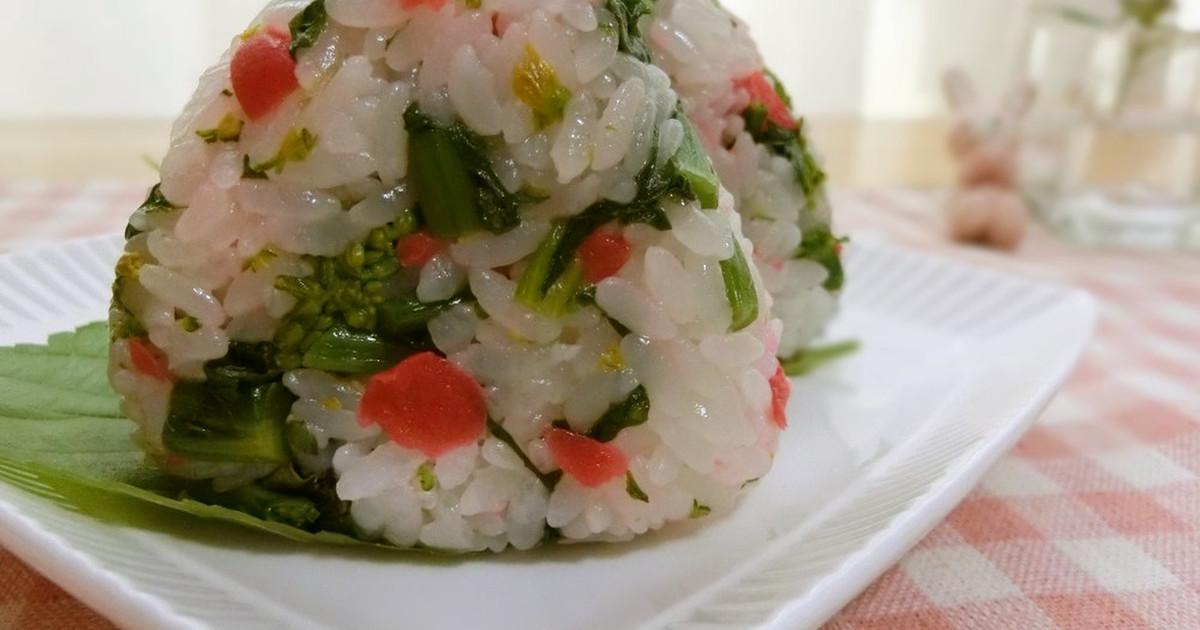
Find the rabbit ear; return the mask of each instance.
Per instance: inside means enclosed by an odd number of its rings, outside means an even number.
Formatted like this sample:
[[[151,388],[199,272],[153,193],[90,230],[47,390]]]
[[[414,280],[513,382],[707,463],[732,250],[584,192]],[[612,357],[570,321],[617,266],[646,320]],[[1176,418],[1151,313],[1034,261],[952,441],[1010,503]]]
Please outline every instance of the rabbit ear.
[[[1016,124],[1027,114],[1032,107],[1037,97],[1037,89],[1029,79],[1023,79],[1015,83],[1004,98],[1000,112],[1002,119],[1009,124]]]
[[[946,71],[943,76],[943,88],[948,104],[957,115],[964,117],[974,116],[978,111],[978,99],[972,81],[960,68],[953,68]]]

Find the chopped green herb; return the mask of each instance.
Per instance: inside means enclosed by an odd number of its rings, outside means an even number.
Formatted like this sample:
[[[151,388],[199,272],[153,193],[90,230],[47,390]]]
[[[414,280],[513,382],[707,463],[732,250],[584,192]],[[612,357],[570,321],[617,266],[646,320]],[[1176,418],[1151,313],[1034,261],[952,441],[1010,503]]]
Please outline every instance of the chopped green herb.
[[[464,0],[464,6],[469,9],[473,10],[481,8],[482,4],[482,0]]]
[[[649,503],[650,499],[649,495],[645,493],[639,485],[631,472],[628,472],[626,476],[626,490],[630,497],[640,502]]]
[[[827,226],[815,226],[805,231],[801,244],[793,258],[810,260],[819,263],[827,269],[828,273],[824,286],[828,291],[835,292],[843,288],[845,280],[845,272],[841,261],[840,248],[845,241],[834,236]]]
[[[327,14],[324,0],[315,0],[289,22],[291,36],[290,54],[295,59],[299,51],[314,46],[326,26],[327,20]]]
[[[694,519],[702,518],[710,515],[712,511],[710,507],[699,503],[697,499],[693,501],[693,506],[689,515],[689,518]]]
[[[535,48],[529,43],[524,59],[513,69],[512,84],[514,94],[533,111],[535,128],[540,130],[562,120],[565,108],[572,95],[561,83],[553,66],[542,58]]]
[[[792,356],[781,361],[782,366],[786,374],[791,377],[797,377],[810,373],[820,367],[854,353],[860,349],[860,342],[853,340],[828,345],[812,347],[804,349]]]
[[[739,243],[734,241],[735,252],[732,257],[720,263],[728,300],[732,311],[732,322],[731,331],[736,332],[748,327],[757,319],[759,312],[758,296],[749,265]]]
[[[225,115],[215,128],[203,130],[199,130],[195,133],[207,143],[212,144],[220,142],[236,142],[240,139],[242,131],[244,127],[244,121],[230,113]]]
[[[644,424],[648,421],[650,405],[647,391],[643,386],[639,386],[622,402],[612,406],[597,422],[588,434],[592,438],[600,442],[611,442],[624,429]]]

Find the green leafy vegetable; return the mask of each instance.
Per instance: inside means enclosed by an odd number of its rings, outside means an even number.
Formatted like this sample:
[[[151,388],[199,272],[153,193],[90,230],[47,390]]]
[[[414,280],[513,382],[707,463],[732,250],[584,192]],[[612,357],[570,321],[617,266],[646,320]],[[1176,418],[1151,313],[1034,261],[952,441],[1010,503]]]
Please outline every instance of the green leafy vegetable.
[[[674,159],[678,173],[687,183],[691,191],[704,209],[716,209],[719,204],[720,181],[692,123],[685,115],[680,114],[676,118],[682,122],[685,130],[684,142]]]
[[[692,508],[688,518],[695,519],[702,518],[710,515],[712,511],[710,507],[699,503],[697,500],[694,500]]]
[[[629,54],[643,62],[648,63],[652,62],[650,49],[642,32],[640,22],[641,18],[652,14],[655,6],[655,0],[609,0],[606,7],[616,18],[617,22],[620,51]]]
[[[843,288],[845,280],[845,272],[841,260],[840,247],[846,240],[835,237],[827,226],[813,226],[804,232],[801,244],[793,257],[797,258],[811,260],[819,263],[826,268],[829,274],[823,286],[829,291],[838,291]]]
[[[414,104],[405,113],[406,128],[408,132],[411,174],[426,225],[435,237],[453,239],[482,229],[474,193],[477,187],[466,161],[459,152],[452,133],[424,116]]]
[[[162,183],[154,185],[149,193],[147,198],[136,211],[147,214],[165,213],[180,208],[168,200],[162,192]]]
[[[858,341],[851,340],[824,346],[818,346],[807,348],[780,362],[786,374],[791,377],[798,377],[808,374],[820,367],[854,353],[861,349]]]
[[[596,202],[579,214],[559,223],[543,243],[530,267],[522,281],[525,291],[517,298],[526,304],[537,304],[545,300],[552,290],[577,263],[577,252],[586,239],[600,227],[615,222],[622,225],[645,224],[663,232],[672,228],[663,207],[664,200],[671,197],[687,200],[694,199],[691,183],[680,173],[676,160],[672,160],[662,168],[649,161],[637,176],[638,192],[632,203],[623,204],[607,199]],[[535,287],[539,279],[541,287]]]
[[[324,0],[315,0],[291,20],[289,24],[291,35],[290,55],[295,59],[299,51],[314,46],[326,26],[327,20],[327,14]]]
[[[635,500],[646,503],[650,503],[650,497],[639,485],[631,472],[626,474],[626,490],[628,495]]]
[[[622,402],[611,407],[597,422],[588,434],[592,438],[600,442],[609,442],[616,438],[619,433],[626,428],[642,425],[648,421],[650,405],[647,391],[643,386],[639,386]]]
[[[277,364],[283,369],[293,369],[300,366],[304,355],[323,333],[339,325],[366,331],[379,331],[381,307],[389,315],[402,316],[397,310],[403,306],[386,307],[385,283],[401,270],[393,250],[396,239],[417,230],[416,218],[406,213],[393,223],[372,230],[363,242],[350,245],[341,256],[306,258],[316,271],[307,277],[282,276],[276,280],[275,287],[292,295],[298,303],[282,320],[273,341],[277,348]],[[402,335],[389,335],[397,341]],[[425,312],[431,318],[437,315]]]
[[[378,334],[352,329],[342,326],[336,326],[320,333],[304,353],[301,365],[306,368],[349,374],[372,374],[386,370],[396,365],[405,358],[414,354],[411,349],[389,341]]]
[[[172,393],[168,417],[163,429],[163,444],[171,452],[207,461],[281,464],[287,462],[290,456],[284,430],[294,397],[281,383],[254,384],[240,379],[214,379],[210,373],[209,381],[200,383],[183,382],[176,385]]]
[[[127,225],[125,232],[125,239],[129,240],[140,234],[154,224],[156,218],[181,208],[168,200],[162,191],[161,183],[152,187],[143,203],[137,208]]]
[[[518,209],[521,205],[535,201],[540,197],[528,191],[508,192],[488,159],[486,141],[460,121],[447,126],[440,125],[421,111],[415,102],[404,113],[405,126],[409,134],[409,150],[411,175],[425,222],[433,236],[451,240],[484,229],[496,233],[504,233],[520,224]]]
[[[731,331],[736,332],[748,327],[757,319],[759,311],[758,295],[747,259],[739,244],[735,241],[735,252],[732,257],[720,263],[728,301],[732,310],[732,322]]]
[[[765,146],[775,154],[789,160],[795,173],[795,180],[800,186],[806,198],[806,208],[813,209],[819,206],[821,191],[826,179],[826,174],[818,162],[814,153],[809,149],[808,140],[804,132],[803,122],[795,129],[786,128],[771,120],[768,107],[760,103],[754,103],[741,114],[746,122],[746,128],[756,142]],[[764,72],[766,76],[784,104],[790,108],[791,98],[776,77],[768,72]]]
[[[320,508],[313,500],[303,496],[271,490],[255,483],[224,492],[216,492],[211,489],[211,484],[192,484],[189,489],[190,494],[205,503],[224,507],[244,513],[271,523],[278,523],[304,530],[312,529],[322,517]]]
[[[577,299],[582,287],[582,267],[573,254],[576,248],[564,247],[563,241],[569,231],[568,223],[558,223],[532,257],[521,276],[515,294],[516,300],[535,311],[551,317],[561,317],[575,310]],[[557,274],[556,278],[551,279],[551,274],[556,272],[556,265],[566,259],[569,253],[571,258],[566,263],[566,269]]]
[[[422,302],[414,295],[385,299],[376,306],[377,328],[380,333],[389,339],[402,339],[411,335],[424,333],[429,322],[467,300],[467,296],[459,296],[448,300],[428,303]]]

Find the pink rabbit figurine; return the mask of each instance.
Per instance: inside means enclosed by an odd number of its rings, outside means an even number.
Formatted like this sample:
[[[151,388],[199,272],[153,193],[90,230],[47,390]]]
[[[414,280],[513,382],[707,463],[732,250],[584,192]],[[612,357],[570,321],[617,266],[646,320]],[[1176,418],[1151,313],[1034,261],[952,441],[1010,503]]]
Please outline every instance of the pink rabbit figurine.
[[[948,140],[951,153],[958,161],[960,170],[956,184],[946,201],[944,209],[946,226],[951,238],[957,241],[981,244],[1014,251],[1023,238],[1031,219],[1030,208],[1018,188],[1016,161],[1020,143],[1018,129],[1020,122],[1032,105],[1035,97],[1035,88],[1026,80],[1014,86],[1004,100],[1000,112],[989,116],[981,110],[972,83],[962,71],[954,69],[944,75],[944,90],[956,120]]]

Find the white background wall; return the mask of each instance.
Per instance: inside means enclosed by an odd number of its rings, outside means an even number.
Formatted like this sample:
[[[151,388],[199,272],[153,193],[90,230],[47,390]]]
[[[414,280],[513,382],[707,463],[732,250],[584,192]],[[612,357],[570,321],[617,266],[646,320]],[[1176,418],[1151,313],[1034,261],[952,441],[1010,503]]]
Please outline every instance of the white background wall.
[[[985,93],[996,94],[1009,75],[1026,0],[726,0],[726,4],[751,24],[771,65],[782,75],[805,115],[867,116],[889,118],[930,116],[942,112],[937,77],[948,64],[962,65],[980,80]],[[182,107],[202,70],[214,61],[257,12],[263,0],[0,0],[0,61],[0,117],[170,117]]]

